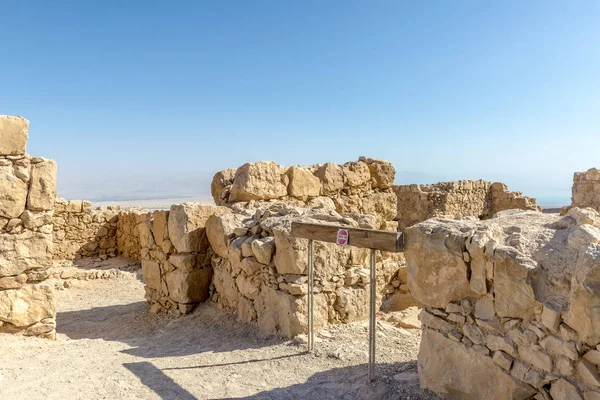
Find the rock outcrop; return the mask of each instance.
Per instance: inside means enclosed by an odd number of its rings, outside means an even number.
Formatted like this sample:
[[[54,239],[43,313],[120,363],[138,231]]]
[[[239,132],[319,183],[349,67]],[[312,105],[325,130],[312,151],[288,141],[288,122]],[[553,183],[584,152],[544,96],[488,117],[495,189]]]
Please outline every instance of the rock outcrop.
[[[31,157],[26,154],[26,144],[28,136],[28,121],[19,117],[0,116],[0,332],[16,333],[30,336],[55,337],[55,315],[54,296],[52,287],[44,283],[48,275],[46,270],[51,266],[52,252],[52,218],[56,193],[56,164],[53,160],[37,157]]]
[[[424,305],[420,317],[424,331],[418,363],[421,386],[448,397],[466,399],[528,399],[535,395],[537,399],[593,399],[600,395],[599,367],[600,363],[600,315],[596,311],[600,305],[600,216],[595,210],[573,208],[565,217],[528,211],[504,211],[485,221],[432,219],[408,228],[405,232],[406,257],[408,266],[408,285],[414,297]]]

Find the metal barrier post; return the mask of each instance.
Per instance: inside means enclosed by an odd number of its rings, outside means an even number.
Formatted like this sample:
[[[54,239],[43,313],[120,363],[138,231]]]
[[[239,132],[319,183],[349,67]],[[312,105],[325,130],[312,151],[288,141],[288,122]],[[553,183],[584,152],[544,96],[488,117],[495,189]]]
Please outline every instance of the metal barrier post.
[[[311,238],[308,242],[308,302],[307,306],[308,310],[308,352],[312,352],[314,344],[314,333],[313,329],[314,313],[314,279],[313,256],[313,241]]]
[[[376,323],[376,250],[371,249],[370,258],[370,303],[369,326],[369,381],[372,382],[375,377],[375,359]]]

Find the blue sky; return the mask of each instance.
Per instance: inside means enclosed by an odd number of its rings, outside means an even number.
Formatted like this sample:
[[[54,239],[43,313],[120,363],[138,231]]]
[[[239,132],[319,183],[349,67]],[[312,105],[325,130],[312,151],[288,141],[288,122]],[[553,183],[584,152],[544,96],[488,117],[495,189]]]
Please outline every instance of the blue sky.
[[[172,196],[207,193],[213,172],[249,161],[270,159],[286,165],[332,161],[342,163],[362,155],[390,160],[397,166],[399,183],[424,183],[442,180],[475,179],[500,180],[532,197],[569,196],[573,172],[600,165],[600,2],[596,1],[141,1],[6,1],[1,1],[0,50],[0,114],[22,115],[31,120],[29,154],[55,158],[59,164],[59,194],[69,197],[110,198],[168,194]]]

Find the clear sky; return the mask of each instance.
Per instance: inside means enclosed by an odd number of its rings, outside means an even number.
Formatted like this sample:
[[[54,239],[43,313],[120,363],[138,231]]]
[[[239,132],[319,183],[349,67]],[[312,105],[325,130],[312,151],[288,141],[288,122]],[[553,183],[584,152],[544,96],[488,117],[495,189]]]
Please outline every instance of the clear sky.
[[[219,169],[238,166],[247,161],[274,160],[285,165],[350,161],[361,155],[390,160],[397,166],[397,183],[424,183],[442,180],[474,179],[501,180],[533,197],[569,196],[573,172],[600,165],[600,1],[346,1],[36,1],[0,0],[0,114],[21,115],[31,120],[28,153],[54,158],[59,164],[59,194],[73,198],[115,198],[169,192],[171,196],[208,193],[211,176]]]

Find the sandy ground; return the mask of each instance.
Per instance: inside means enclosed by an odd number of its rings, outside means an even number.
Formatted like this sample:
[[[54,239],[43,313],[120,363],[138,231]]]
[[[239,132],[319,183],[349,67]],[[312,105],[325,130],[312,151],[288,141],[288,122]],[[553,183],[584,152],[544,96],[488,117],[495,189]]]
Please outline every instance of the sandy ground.
[[[0,399],[216,399],[233,398],[256,399],[435,399],[432,395],[419,390],[415,363],[421,331],[396,328],[384,322],[378,322],[377,362],[377,380],[367,384],[367,323],[359,323],[335,327],[321,332],[313,354],[307,354],[302,343],[261,335],[252,326],[240,324],[228,313],[209,303],[203,304],[190,315],[178,318],[153,315],[147,312],[142,283],[133,272],[115,279],[82,281],[73,281],[68,289],[57,291],[57,341],[0,335]]]

